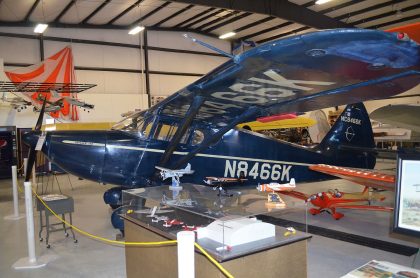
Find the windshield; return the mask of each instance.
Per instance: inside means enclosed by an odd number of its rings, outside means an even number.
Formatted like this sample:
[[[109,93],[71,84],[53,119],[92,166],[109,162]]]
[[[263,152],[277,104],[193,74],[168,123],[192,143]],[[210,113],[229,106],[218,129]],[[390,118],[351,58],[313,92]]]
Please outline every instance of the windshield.
[[[137,112],[125,118],[113,126],[112,129],[115,130],[127,131],[133,133],[137,133],[139,136],[144,137],[148,137],[150,133],[152,127],[153,121],[153,117],[149,117],[146,119],[142,118],[144,113],[140,112]]]

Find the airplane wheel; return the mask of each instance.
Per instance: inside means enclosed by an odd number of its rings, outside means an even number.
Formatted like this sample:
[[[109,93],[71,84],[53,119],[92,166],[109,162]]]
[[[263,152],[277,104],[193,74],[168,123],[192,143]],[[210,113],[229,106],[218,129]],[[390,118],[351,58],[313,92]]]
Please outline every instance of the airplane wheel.
[[[66,231],[65,236],[66,237],[70,236],[69,235]]]
[[[337,213],[333,213],[332,215],[335,220],[337,220],[341,219],[344,215],[344,214],[336,212]]]
[[[47,247],[46,248],[50,249],[51,245],[49,244],[45,246]]]
[[[76,239],[75,238],[74,243],[78,243],[78,240]]]
[[[39,241],[42,242],[43,240],[43,238],[39,238]]]
[[[315,215],[319,214],[321,212],[318,210],[313,208],[312,207],[309,211],[310,214]]]

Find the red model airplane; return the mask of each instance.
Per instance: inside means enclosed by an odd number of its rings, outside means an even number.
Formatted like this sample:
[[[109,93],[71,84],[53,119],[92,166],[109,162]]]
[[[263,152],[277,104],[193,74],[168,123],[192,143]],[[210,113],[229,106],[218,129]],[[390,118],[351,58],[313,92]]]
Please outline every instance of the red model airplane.
[[[0,148],[5,147],[7,145],[7,141],[2,139],[0,139]]]
[[[336,211],[337,208],[350,209],[356,209],[380,211],[392,211],[393,207],[379,206],[374,206],[370,205],[370,201],[382,201],[386,198],[378,192],[373,192],[369,194],[369,187],[394,191],[395,176],[368,170],[355,169],[319,164],[310,166],[308,167],[312,170],[327,174],[351,181],[359,184],[365,186],[364,190],[361,192],[351,192],[353,193],[342,192],[336,189],[309,195],[296,191],[284,191],[280,193],[304,200],[310,203],[317,208],[312,208],[308,211],[313,215],[319,214],[324,211],[331,214],[334,219],[338,220],[342,218],[344,214]],[[360,204],[361,202],[368,204]]]

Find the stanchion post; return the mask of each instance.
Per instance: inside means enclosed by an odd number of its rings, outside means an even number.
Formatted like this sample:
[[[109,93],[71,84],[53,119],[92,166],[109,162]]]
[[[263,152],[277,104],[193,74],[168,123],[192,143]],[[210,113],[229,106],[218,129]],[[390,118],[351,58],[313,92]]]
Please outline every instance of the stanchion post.
[[[15,269],[28,269],[39,268],[45,266],[51,258],[51,256],[43,256],[37,259],[36,257],[35,250],[34,222],[33,212],[32,191],[32,186],[31,182],[24,182],[25,196],[26,215],[28,248],[28,257],[22,258],[11,266]]]
[[[195,233],[192,231],[182,231],[177,233],[177,244],[178,266],[178,277],[187,278],[195,278],[195,270],[194,251]]]
[[[18,197],[17,178],[17,166],[13,165],[11,169],[12,169],[12,184],[13,200],[14,214],[9,216],[7,216],[3,219],[10,220],[16,220],[20,219],[24,217],[23,215],[19,215],[19,208]]]
[[[24,158],[24,164],[23,169],[24,175],[22,176],[26,177],[27,169],[28,162],[28,158]]]
[[[26,210],[27,228],[28,250],[29,263],[36,263],[35,248],[34,227],[33,209],[32,194],[32,187],[31,182],[24,182],[25,198]]]

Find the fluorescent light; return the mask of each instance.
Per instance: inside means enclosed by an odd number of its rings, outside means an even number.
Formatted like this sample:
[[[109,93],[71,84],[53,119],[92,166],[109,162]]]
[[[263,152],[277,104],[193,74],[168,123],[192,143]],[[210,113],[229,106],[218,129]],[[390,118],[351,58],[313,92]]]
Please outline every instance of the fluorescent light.
[[[128,32],[128,34],[133,35],[134,35],[144,30],[146,28],[143,26],[137,26],[133,28]]]
[[[44,24],[38,23],[40,24],[37,24],[34,30],[35,33],[40,33],[40,34],[44,32],[47,29],[48,25],[49,24]]]
[[[229,32],[224,34],[223,34],[219,36],[219,39],[224,39],[232,37],[236,35],[236,33],[234,32]]]
[[[318,0],[314,3],[320,5],[331,1],[333,0]]]

